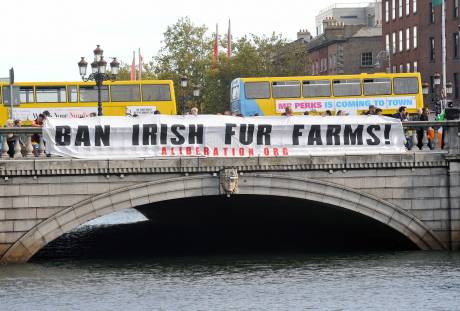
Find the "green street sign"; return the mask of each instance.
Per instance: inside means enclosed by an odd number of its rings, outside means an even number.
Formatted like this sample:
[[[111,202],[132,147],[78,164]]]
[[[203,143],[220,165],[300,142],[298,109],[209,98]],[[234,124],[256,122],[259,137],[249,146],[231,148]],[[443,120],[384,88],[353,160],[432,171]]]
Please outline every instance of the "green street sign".
[[[442,5],[442,4],[444,0],[432,0],[432,7],[436,7],[437,6]]]

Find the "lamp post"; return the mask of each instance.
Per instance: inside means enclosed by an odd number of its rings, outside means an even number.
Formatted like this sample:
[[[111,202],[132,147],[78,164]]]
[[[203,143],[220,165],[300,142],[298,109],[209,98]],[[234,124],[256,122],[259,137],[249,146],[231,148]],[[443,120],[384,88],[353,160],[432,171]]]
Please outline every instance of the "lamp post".
[[[377,61],[375,64],[376,67],[380,67],[381,66],[380,61],[381,58],[385,57],[385,63],[387,60],[388,64],[387,72],[391,73],[392,72],[391,63],[391,48],[390,51],[386,50],[383,50],[378,53],[376,57]]]
[[[193,95],[195,99],[195,102],[198,102],[200,95],[201,90],[201,86],[199,85],[194,85],[193,88]],[[200,113],[202,113],[202,109],[201,100],[199,103]]]
[[[101,92],[103,81],[109,80],[114,81],[119,70],[120,63],[114,57],[110,65],[111,69],[111,73],[109,75],[106,71],[107,62],[103,59],[103,51],[100,47],[98,44],[96,48],[93,52],[94,54],[94,60],[91,64],[92,73],[86,78],[87,66],[88,65],[83,56],[78,64],[79,70],[80,75],[83,81],[95,81],[98,93],[98,116],[103,116],[102,105],[102,99]]]
[[[186,76],[181,76],[180,79],[180,85],[182,90],[181,103],[181,113],[184,114],[185,114],[185,99],[186,101],[185,91],[188,86],[188,77]]]

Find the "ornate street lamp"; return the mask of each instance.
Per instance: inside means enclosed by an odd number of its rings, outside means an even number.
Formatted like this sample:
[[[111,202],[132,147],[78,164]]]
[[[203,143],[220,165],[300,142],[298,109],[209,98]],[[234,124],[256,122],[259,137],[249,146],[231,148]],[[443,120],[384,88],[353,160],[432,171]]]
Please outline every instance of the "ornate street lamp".
[[[429,89],[430,85],[428,83],[424,82],[423,84],[422,82],[422,94],[424,95],[428,95],[429,93]]]
[[[453,92],[453,86],[452,82],[447,82],[446,85],[446,93],[447,95],[451,95]]]
[[[199,85],[194,85],[193,88],[193,96],[195,99],[195,103],[197,103],[198,101],[200,112],[201,114],[202,112],[202,108],[201,101],[199,101],[199,99],[201,91],[201,86]]]
[[[439,73],[435,73],[433,76],[433,82],[435,86],[437,86],[441,84],[441,75]]]
[[[181,104],[181,113],[184,114],[185,114],[185,99],[186,101],[185,91],[188,86],[188,77],[186,76],[181,76],[180,79],[180,85],[182,89]]]
[[[91,69],[92,73],[86,78],[87,68],[88,63],[85,60],[83,56],[78,64],[79,70],[80,75],[83,81],[95,81],[98,93],[98,116],[103,116],[102,107],[102,99],[101,92],[103,81],[109,80],[114,81],[119,70],[120,63],[114,57],[110,65],[111,69],[111,73],[107,75],[106,70],[107,63],[103,57],[103,51],[98,44],[96,48],[93,52],[94,54],[94,60],[91,64]]]

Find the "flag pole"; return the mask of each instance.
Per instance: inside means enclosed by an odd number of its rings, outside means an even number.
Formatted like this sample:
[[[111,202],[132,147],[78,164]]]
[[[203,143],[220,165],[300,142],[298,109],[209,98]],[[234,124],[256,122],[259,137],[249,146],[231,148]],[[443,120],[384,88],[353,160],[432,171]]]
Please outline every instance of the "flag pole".
[[[138,80],[142,80],[142,59],[140,49],[139,47],[138,52],[138,63],[139,69]]]
[[[445,109],[446,107],[446,96],[447,98],[446,89],[446,11],[445,0],[441,0],[442,2],[442,8],[441,6],[442,12],[442,64],[442,87],[443,97],[442,108]]]

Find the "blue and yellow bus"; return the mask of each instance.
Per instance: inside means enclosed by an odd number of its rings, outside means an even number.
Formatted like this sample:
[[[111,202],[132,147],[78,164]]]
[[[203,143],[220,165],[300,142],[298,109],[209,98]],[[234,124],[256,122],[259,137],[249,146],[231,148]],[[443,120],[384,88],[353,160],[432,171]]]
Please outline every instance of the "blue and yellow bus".
[[[387,73],[365,74],[353,75],[306,76],[278,77],[238,78],[232,81],[230,93],[231,107],[232,112],[247,116],[256,115],[281,115],[289,105],[295,114],[302,114],[306,111],[313,113],[318,113],[329,110],[333,113],[340,110],[351,115],[357,115],[367,111],[369,106],[372,105],[383,110],[383,114],[395,114],[400,106],[406,106],[409,113],[415,113],[417,108],[423,108],[423,99],[420,73],[397,73],[391,74]]]
[[[97,89],[94,82],[20,82],[13,85],[13,118],[27,122],[35,119],[39,113],[48,110],[52,116],[69,117],[84,117],[97,112]],[[177,113],[173,81],[169,80],[143,80],[139,81],[126,81],[104,82],[102,90],[103,114],[109,116],[119,116],[148,113],[153,113],[156,109],[162,114],[169,114],[173,115]],[[11,105],[10,98],[10,88],[8,84],[0,82],[0,125],[4,125],[10,114]]]

